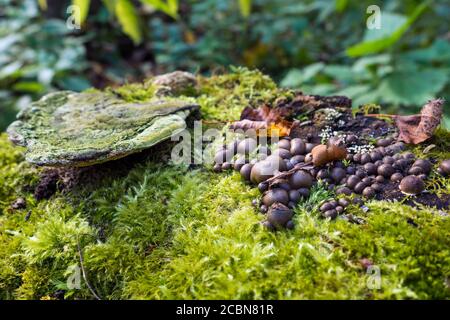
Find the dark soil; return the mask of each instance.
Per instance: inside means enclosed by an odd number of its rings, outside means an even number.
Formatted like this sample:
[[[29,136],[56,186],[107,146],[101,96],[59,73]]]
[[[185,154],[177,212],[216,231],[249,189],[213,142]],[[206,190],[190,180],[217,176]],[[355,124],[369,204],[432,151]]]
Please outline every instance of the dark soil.
[[[433,207],[440,210],[448,210],[450,207],[450,195],[448,194],[443,195],[440,197],[434,193],[424,192],[419,195],[412,197],[408,197],[400,191],[398,187],[398,183],[389,182],[389,183],[383,185],[383,193],[379,193],[376,198],[378,200],[382,200],[401,201],[407,198],[403,203],[417,208],[420,204],[429,207]]]
[[[332,130],[347,134],[356,136],[357,138],[355,145],[363,145],[374,139],[384,137],[389,135],[393,136],[397,136],[397,129],[390,120],[383,120],[373,117],[366,117],[363,112],[357,112],[354,116],[351,107],[351,100],[346,97],[340,96],[325,97],[314,95],[308,96],[299,92],[292,100],[281,100],[271,107],[281,108],[283,114],[288,118],[294,119],[301,114],[303,116],[307,115],[308,119],[301,119],[293,129],[290,136],[293,138],[300,138],[313,143],[319,143],[321,139],[318,135],[327,123],[320,118],[316,116],[316,111],[324,108],[337,109],[342,115],[338,121],[333,122],[331,125]],[[450,195],[446,194],[441,196],[428,192],[424,192],[414,197],[410,197],[404,200],[407,196],[398,189],[399,183],[392,182],[388,181],[383,184],[383,192],[376,195],[377,200],[404,201],[405,204],[415,207],[419,205],[424,205],[430,207],[434,207],[440,210],[448,210],[450,206]],[[435,162],[432,158],[428,160]]]

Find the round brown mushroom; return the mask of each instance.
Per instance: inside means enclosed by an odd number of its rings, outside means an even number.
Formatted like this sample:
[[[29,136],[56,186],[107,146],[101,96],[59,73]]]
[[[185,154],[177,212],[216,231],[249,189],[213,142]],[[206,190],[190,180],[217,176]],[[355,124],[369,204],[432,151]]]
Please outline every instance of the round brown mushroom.
[[[390,180],[393,182],[398,182],[402,180],[403,179],[403,175],[402,174],[397,172],[398,173],[394,173],[391,177]]]
[[[386,163],[377,168],[379,169],[377,170],[378,174],[383,176],[386,178],[390,178],[390,177],[395,171],[391,164],[386,164]]]
[[[408,170],[408,174],[411,175],[419,175],[423,173],[424,173],[423,168],[418,166],[414,166],[412,167]]]
[[[346,183],[347,187],[352,188],[350,189],[354,189],[354,188],[361,180],[358,176],[354,175],[353,175],[348,178]]]
[[[276,155],[284,159],[290,159],[292,157],[291,153],[287,150],[283,148],[277,148],[273,153],[273,155]]]
[[[279,188],[275,188],[270,190],[265,193],[262,200],[263,204],[269,207],[274,203],[278,202],[283,204],[286,205],[289,203],[289,196],[287,191],[283,189]]]
[[[245,157],[243,156],[241,156],[237,158],[234,162],[234,168],[236,171],[240,171],[243,165],[246,164],[247,161]]]
[[[446,176],[450,175],[450,159],[442,161],[440,165],[439,166],[439,171],[442,175]]]
[[[232,151],[226,149],[222,149],[217,152],[216,153],[214,157],[214,162],[217,164],[222,164],[226,162],[230,162],[233,156],[233,155]]]
[[[346,170],[342,168],[336,167],[332,169],[331,174],[331,178],[337,183],[339,183],[346,175]]]
[[[400,183],[399,188],[403,193],[410,195],[416,195],[422,192],[425,188],[423,180],[418,177],[413,175],[409,175],[402,179]]]
[[[366,187],[363,191],[362,193],[364,197],[369,198],[371,198],[375,196],[375,190],[371,187]]]
[[[302,170],[295,172],[290,178],[290,184],[292,188],[296,189],[303,188],[307,188],[311,187],[313,183],[313,179],[311,175],[307,172]]]
[[[281,148],[286,150],[290,150],[291,144],[290,140],[284,139],[280,139],[277,145],[278,145],[278,148]]]
[[[243,178],[248,181],[249,179],[250,181],[251,170],[252,172],[252,165],[250,164],[246,164],[242,166],[240,170],[240,173]]]
[[[293,213],[291,209],[290,209],[286,206],[280,203],[274,203],[269,209],[267,216],[267,222],[268,220],[271,224],[277,228],[280,228],[285,227],[286,223],[292,219],[293,215]]]
[[[430,161],[425,159],[418,159],[413,163],[413,167],[419,167],[422,169],[423,173],[427,174],[430,173],[431,169],[432,169],[432,165]]]
[[[257,147],[257,142],[255,139],[251,138],[246,138],[239,143],[237,148],[237,152],[241,154],[248,154],[254,151]]]
[[[301,155],[305,154],[306,149],[306,145],[302,139],[298,138],[295,138],[291,141],[290,146],[291,146],[290,151],[292,155]]]

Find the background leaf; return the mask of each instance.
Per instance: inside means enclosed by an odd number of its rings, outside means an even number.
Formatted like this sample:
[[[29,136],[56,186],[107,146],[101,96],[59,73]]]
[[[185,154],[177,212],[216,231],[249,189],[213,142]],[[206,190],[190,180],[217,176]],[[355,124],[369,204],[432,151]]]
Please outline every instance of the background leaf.
[[[168,1],[160,0],[141,0],[142,3],[149,5],[156,9],[161,11],[175,19],[177,19],[178,15],[178,0],[166,0]]]
[[[419,5],[407,20],[402,24],[393,30],[392,26],[387,28],[387,31],[381,31],[382,36],[379,37],[375,36],[376,32],[384,29],[383,13],[382,16],[382,28],[379,30],[369,30],[367,38],[369,39],[357,44],[352,46],[346,50],[347,55],[351,57],[356,57],[379,52],[391,46],[396,43],[409,28],[414,22],[423,12],[427,8],[428,3],[424,3]],[[389,19],[392,24],[396,19]]]
[[[444,87],[448,80],[447,72],[435,69],[431,69],[416,72],[410,71],[403,71],[395,72],[386,77],[381,83],[379,88],[379,92],[382,98],[386,102],[400,104],[412,104],[425,103],[430,99],[434,98],[437,93]]]
[[[252,0],[239,0],[239,5],[240,11],[242,15],[242,16],[247,17],[250,15],[251,11]]]
[[[142,34],[140,26],[139,17],[135,8],[131,1],[127,0],[117,0],[115,9],[115,13],[120,23],[125,34],[127,34],[133,41],[136,45],[142,41]]]
[[[88,15],[90,4],[90,0],[73,0],[73,5],[78,7],[80,11],[80,15],[75,15],[75,22],[80,26],[84,24]]]
[[[47,10],[48,5],[47,4],[47,0],[38,0],[39,7],[43,10]]]

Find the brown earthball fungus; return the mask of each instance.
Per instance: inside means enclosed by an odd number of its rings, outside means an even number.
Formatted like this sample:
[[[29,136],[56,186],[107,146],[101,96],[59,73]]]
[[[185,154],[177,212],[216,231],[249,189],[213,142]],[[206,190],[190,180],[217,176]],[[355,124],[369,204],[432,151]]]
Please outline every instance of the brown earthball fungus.
[[[240,173],[243,179],[248,180],[246,181],[250,180],[250,177],[252,169],[252,165],[250,164],[246,164],[242,166],[240,170]]]
[[[361,194],[367,185],[367,184],[363,182],[359,182],[359,184],[358,182],[354,188],[354,192],[358,194]]]
[[[398,182],[402,180],[403,179],[403,175],[402,174],[397,172],[398,173],[394,173],[391,177],[390,180],[393,182]]]
[[[239,143],[237,148],[237,152],[241,154],[248,154],[254,151],[257,147],[257,142],[255,139],[251,138],[246,138]]]
[[[413,175],[409,175],[402,179],[400,183],[399,188],[402,192],[408,195],[416,195],[422,192],[425,188],[423,180]]]
[[[375,196],[375,190],[371,187],[366,187],[363,191],[362,193],[364,197],[369,198],[371,198]]]
[[[235,170],[238,171],[240,171],[243,165],[247,162],[244,156],[240,156],[242,157],[238,157],[234,162],[234,166],[233,164]]]
[[[361,161],[360,159],[361,164],[364,164],[362,165],[369,163],[371,160],[371,158],[369,154],[365,153],[361,155]]]
[[[287,222],[291,220],[293,216],[293,213],[291,209],[290,209],[286,206],[280,203],[274,203],[269,209],[267,216],[267,221],[268,221],[274,226],[277,228],[281,228],[285,226]]]
[[[377,168],[379,169],[377,170],[378,174],[383,176],[386,178],[390,178],[390,177],[395,171],[391,164],[386,164],[386,163]]]
[[[377,171],[377,166],[373,163],[369,162],[364,165],[364,169],[367,173],[368,175],[372,175],[376,173]]]
[[[313,143],[306,143],[305,146],[305,152],[306,154],[311,152],[314,147],[317,145]]]
[[[382,159],[382,156],[380,152],[376,151],[372,151],[370,154],[370,157],[373,162],[375,162]]]
[[[442,175],[446,176],[450,175],[450,159],[442,161],[440,165],[439,166],[439,170]]]
[[[319,210],[322,212],[323,212],[334,209],[335,208],[330,202],[326,202],[320,206]]]
[[[358,176],[354,175],[353,175],[348,178],[346,183],[347,187],[351,188],[352,190],[360,181],[361,183],[361,179]]]
[[[300,200],[301,196],[300,192],[297,190],[290,190],[289,193],[289,197],[290,201],[295,202],[293,203],[297,203]]]
[[[427,174],[431,171],[432,167],[431,161],[423,159],[418,159],[413,163],[413,167],[419,167],[422,169],[423,173]]]
[[[290,151],[292,155],[301,155],[305,154],[306,150],[306,146],[305,142],[301,139],[300,138],[296,138],[292,140],[290,144],[291,146]]]
[[[299,189],[298,190],[298,191],[303,198],[305,198],[309,197],[310,193],[310,190],[307,188],[301,188]]]
[[[278,145],[277,143],[279,149],[280,148],[287,150],[290,150],[291,146],[291,142],[289,140],[285,139],[281,139],[280,141],[279,139]]]
[[[408,170],[408,174],[411,175],[419,175],[423,173],[424,173],[424,172],[422,167],[414,166],[412,167]]]
[[[273,155],[277,155],[282,158],[285,159],[290,159],[292,155],[291,154],[287,149],[281,148],[277,148],[273,153]]]
[[[289,196],[287,191],[283,189],[279,188],[275,188],[270,190],[265,193],[262,200],[263,204],[269,207],[274,203],[278,202],[287,205],[289,202]]]
[[[348,187],[342,186],[337,189],[335,193],[338,195],[342,195],[340,194],[347,195],[351,195],[352,192],[351,191]]]
[[[217,164],[223,164],[224,162],[228,162],[232,160],[233,154],[230,150],[222,149],[217,152],[216,153],[214,157],[214,162]]]
[[[230,162],[226,162],[222,164],[222,170],[230,170],[232,168],[232,164]]]
[[[336,209],[332,209],[327,211],[326,211],[322,214],[324,218],[336,219],[335,218],[337,217],[337,213]]]
[[[263,192],[267,190],[269,185],[267,184],[269,183],[263,182],[262,182],[258,184],[258,188],[260,192]]]
[[[346,177],[346,170],[342,168],[336,167],[337,168],[333,168],[331,172],[331,177],[334,181],[338,183],[345,177]]]
[[[291,176],[289,181],[292,188],[296,189],[303,188],[307,188],[311,187],[313,183],[313,179],[311,175],[308,172],[304,171],[298,171],[291,175]]]
[[[274,172],[275,171],[271,168],[270,163],[263,161],[257,163],[253,166],[251,170],[250,179],[252,183],[259,183],[265,181],[273,176]]]

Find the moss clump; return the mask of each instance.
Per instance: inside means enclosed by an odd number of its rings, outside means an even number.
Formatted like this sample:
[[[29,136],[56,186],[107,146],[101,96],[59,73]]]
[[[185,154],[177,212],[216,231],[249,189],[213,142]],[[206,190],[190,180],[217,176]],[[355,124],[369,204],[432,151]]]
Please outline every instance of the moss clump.
[[[251,200],[259,196],[259,192],[244,183],[237,173],[214,174],[206,170],[191,170],[185,167],[162,164],[162,156],[133,165],[126,173],[105,175],[87,180],[69,193],[57,193],[50,199],[37,202],[33,199],[32,190],[40,171],[23,162],[22,149],[13,147],[2,134],[0,143],[0,299],[54,299],[61,290],[67,299],[94,299],[83,280],[80,289],[69,287],[66,281],[80,264],[80,251],[84,257],[84,265],[90,284],[102,299],[164,299],[168,298],[219,299],[380,299],[446,299],[450,298],[448,284],[450,276],[450,220],[448,215],[429,208],[413,208],[402,204],[372,201],[368,205],[369,211],[365,213],[360,208],[349,206],[349,212],[366,222],[359,225],[342,220],[330,221],[319,218],[318,204],[329,197],[329,193],[317,185],[308,202],[297,208],[294,231],[268,233],[260,224],[262,217],[251,204]],[[220,107],[225,106],[229,116],[237,117],[242,107],[259,99],[272,99],[269,95],[277,90],[273,82],[257,72],[240,69],[235,73],[201,80],[204,86],[199,93],[203,114],[210,119],[221,119]],[[379,289],[370,286],[374,278],[359,260],[370,261],[381,274],[381,285]],[[27,199],[27,209],[11,210],[9,204],[19,196]],[[258,89],[260,96],[250,94],[252,85]]]
[[[249,70],[245,68],[233,68],[233,73],[203,78],[199,78],[199,95],[197,100],[201,107],[203,118],[207,119],[225,121],[233,121],[239,118],[242,109],[248,106],[256,106],[262,103],[267,103],[282,96],[292,96],[291,92],[286,90],[278,89],[276,85],[271,78],[256,70]]]
[[[111,88],[107,90],[112,92],[118,96],[122,99],[127,102],[142,102],[149,101],[155,96],[156,88],[151,81],[148,81],[144,83],[127,84],[123,86],[116,88]]]

